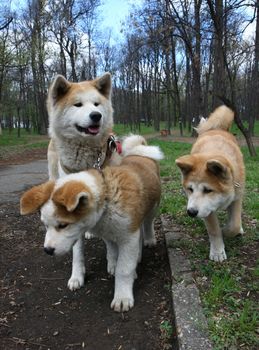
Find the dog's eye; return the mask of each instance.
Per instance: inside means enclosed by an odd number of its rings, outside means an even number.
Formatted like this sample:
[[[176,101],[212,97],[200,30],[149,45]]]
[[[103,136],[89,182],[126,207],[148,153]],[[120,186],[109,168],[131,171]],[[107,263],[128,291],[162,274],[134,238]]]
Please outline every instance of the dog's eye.
[[[186,189],[192,193],[193,191],[192,187],[189,187]]]
[[[213,190],[208,188],[204,188],[203,191],[206,195],[207,194],[213,192]]]
[[[66,228],[68,225],[67,223],[60,223],[57,227],[57,229],[60,229],[58,230]]]
[[[83,104],[80,102],[76,103],[73,105],[76,107],[82,107]]]
[[[96,103],[95,101],[94,106],[99,106],[101,104],[97,102]]]

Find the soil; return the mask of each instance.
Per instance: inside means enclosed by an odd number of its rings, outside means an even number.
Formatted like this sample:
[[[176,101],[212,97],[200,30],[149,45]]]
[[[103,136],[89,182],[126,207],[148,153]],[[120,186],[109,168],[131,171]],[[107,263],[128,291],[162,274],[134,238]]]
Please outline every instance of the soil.
[[[71,255],[60,258],[51,257],[43,252],[43,244],[45,231],[40,222],[39,214],[23,217],[19,213],[18,195],[17,203],[8,203],[0,205],[0,238],[1,250],[0,263],[0,349],[6,350],[19,349],[58,349],[121,350],[147,350],[177,349],[170,288],[171,280],[168,259],[160,219],[156,220],[156,232],[158,243],[155,248],[144,248],[142,261],[137,268],[138,278],[134,283],[135,307],[127,313],[116,313],[109,308],[113,296],[114,284],[114,279],[108,276],[106,269],[105,247],[102,241],[97,239],[85,240],[86,272],[85,286],[78,291],[72,292],[66,287],[71,271]],[[38,149],[10,157],[8,161],[1,161],[2,165],[22,163],[41,158],[46,158],[46,150]]]

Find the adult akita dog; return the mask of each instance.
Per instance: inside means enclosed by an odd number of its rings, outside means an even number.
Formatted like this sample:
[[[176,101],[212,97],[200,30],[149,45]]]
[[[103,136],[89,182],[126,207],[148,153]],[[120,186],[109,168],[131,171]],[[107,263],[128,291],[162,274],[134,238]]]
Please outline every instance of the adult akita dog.
[[[115,275],[115,287],[114,296],[111,306],[115,311],[127,311],[134,306],[133,283],[136,276],[136,267],[141,258],[142,248],[142,232],[145,245],[154,245],[156,241],[154,233],[153,220],[160,200],[161,190],[158,161],[164,157],[158,146],[147,146],[143,137],[134,135],[127,138],[122,145],[123,157],[120,166],[107,166],[102,171],[94,169],[64,176],[56,181],[49,181],[41,185],[34,187],[23,195],[21,199],[21,214],[29,214],[41,208],[41,219],[45,225],[47,230],[44,244],[44,248],[47,253],[53,255],[60,255],[69,252],[87,229],[105,241],[107,249],[108,273]],[[85,269],[82,249],[73,263],[73,275],[78,281],[69,280],[68,287],[74,289],[83,286]]]
[[[245,182],[245,169],[242,155],[235,138],[232,134],[228,132],[234,118],[234,112],[226,106],[220,106],[209,116],[208,120],[203,120],[198,126],[197,131],[199,136],[192,148],[190,155],[182,156],[175,161],[182,173],[182,180],[183,186],[188,198],[187,213],[192,217],[204,218],[210,241],[210,259],[221,262],[227,258],[224,245],[222,231],[225,236],[234,236],[239,234],[243,234],[243,230],[241,220],[242,200]],[[221,229],[215,212],[219,209],[227,209],[228,213],[228,222],[221,232]]]
[[[48,150],[48,158],[49,178],[54,180],[63,175],[77,172],[94,167],[102,167],[111,160],[113,148],[116,147],[114,140],[110,138],[113,125],[113,110],[111,102],[111,74],[105,73],[104,75],[93,80],[76,83],[69,82],[63,76],[59,75],[56,77],[49,90],[47,101],[47,106],[49,117],[49,134],[51,138]]]

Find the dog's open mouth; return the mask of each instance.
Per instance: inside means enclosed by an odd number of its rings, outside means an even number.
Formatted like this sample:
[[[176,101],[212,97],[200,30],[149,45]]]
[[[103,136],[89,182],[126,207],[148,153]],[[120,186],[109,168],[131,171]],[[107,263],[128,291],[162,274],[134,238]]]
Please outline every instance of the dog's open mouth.
[[[98,125],[92,125],[86,128],[82,127],[77,124],[76,125],[75,124],[76,128],[79,132],[86,134],[95,135],[97,135],[98,134],[100,130],[100,126]]]

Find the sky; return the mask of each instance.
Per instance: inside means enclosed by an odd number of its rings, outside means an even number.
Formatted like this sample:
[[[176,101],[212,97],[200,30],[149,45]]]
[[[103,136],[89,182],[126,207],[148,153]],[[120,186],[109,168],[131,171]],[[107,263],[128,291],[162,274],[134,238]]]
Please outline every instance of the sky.
[[[117,35],[120,36],[121,22],[123,22],[127,17],[129,15],[130,9],[133,5],[137,5],[141,4],[142,0],[103,0],[103,6],[102,4],[100,8],[102,19],[102,26],[104,27],[108,27],[112,28],[113,33],[117,36]]]
[[[102,0],[102,4],[99,9],[100,17],[100,24],[101,28],[99,29],[104,29],[108,27],[112,29],[112,37],[114,38],[118,37],[118,39],[122,39],[124,35],[120,32],[121,28],[121,22],[125,21],[130,12],[132,5],[139,6],[144,0]],[[255,30],[255,20],[254,23],[248,26],[245,33],[245,37],[248,38],[254,36]],[[11,0],[12,7],[13,8],[18,8],[27,0]],[[247,10],[252,16],[253,9],[248,8]],[[0,0],[5,3],[9,3],[10,0]]]

